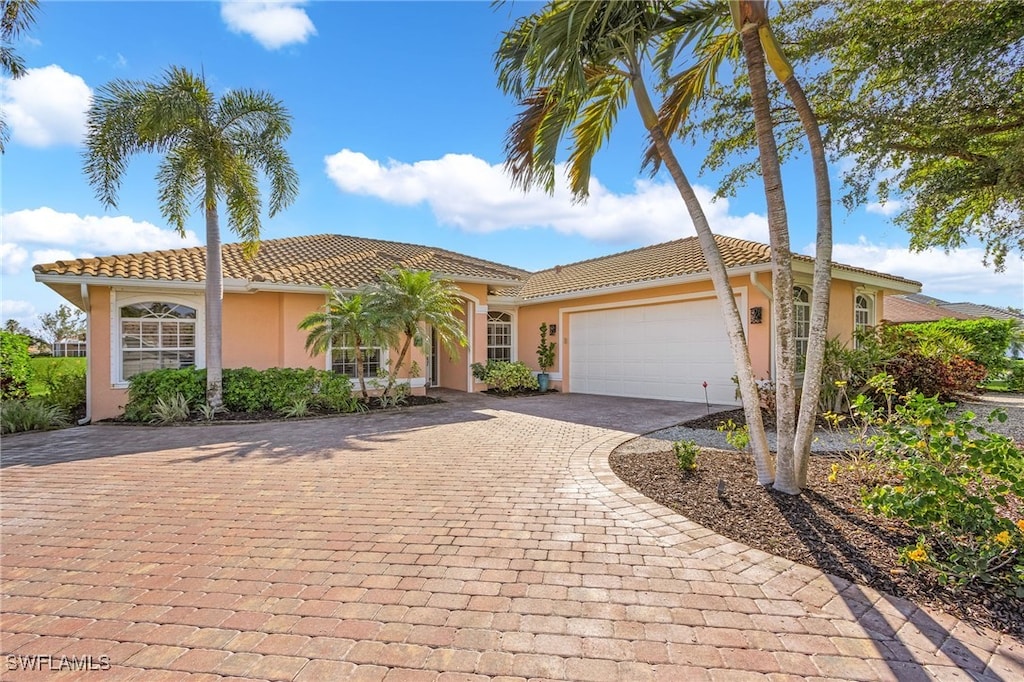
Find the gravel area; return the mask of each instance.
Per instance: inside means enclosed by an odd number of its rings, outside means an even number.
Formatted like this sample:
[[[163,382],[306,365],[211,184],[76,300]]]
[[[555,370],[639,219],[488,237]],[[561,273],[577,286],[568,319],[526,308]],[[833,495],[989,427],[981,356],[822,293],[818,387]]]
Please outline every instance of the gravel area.
[[[971,411],[977,415],[976,423],[984,425],[988,429],[1011,437],[1019,444],[1024,444],[1024,396],[1017,394],[990,393],[966,400],[958,406],[957,411]],[[664,451],[665,441],[690,440],[702,447],[729,450],[734,449],[727,442],[724,433],[710,428],[694,428],[681,424],[646,434],[619,447],[617,451],[623,453],[646,453]],[[848,451],[856,448],[856,434],[844,431],[837,432],[818,428],[811,452],[823,453]],[[988,416],[996,409],[1001,409],[1008,413],[1008,421],[987,423]],[[775,452],[777,444],[776,432],[769,430],[767,434],[770,449]],[[727,418],[732,412],[721,412],[722,421]],[[707,418],[701,418],[701,422],[708,422]]]

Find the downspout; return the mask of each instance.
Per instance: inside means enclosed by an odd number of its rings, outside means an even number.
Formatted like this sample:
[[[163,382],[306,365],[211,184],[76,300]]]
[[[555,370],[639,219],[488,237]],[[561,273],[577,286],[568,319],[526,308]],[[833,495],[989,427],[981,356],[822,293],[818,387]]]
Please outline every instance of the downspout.
[[[91,331],[92,319],[88,285],[82,282],[80,285],[81,296],[87,317],[86,322],[86,349],[87,357],[86,380],[86,412],[83,418],[76,423],[80,426],[88,425],[91,421],[91,405],[92,401],[91,388],[92,381],[91,376],[91,360],[93,357],[93,350],[91,347]]]
[[[773,380],[776,374],[775,357],[774,349],[775,341],[775,331],[773,301],[773,296],[771,290],[764,286],[758,279],[758,273],[755,271],[750,273],[750,280],[753,286],[765,296],[770,305],[769,314],[771,322],[770,331],[770,344],[769,353],[770,369]]]

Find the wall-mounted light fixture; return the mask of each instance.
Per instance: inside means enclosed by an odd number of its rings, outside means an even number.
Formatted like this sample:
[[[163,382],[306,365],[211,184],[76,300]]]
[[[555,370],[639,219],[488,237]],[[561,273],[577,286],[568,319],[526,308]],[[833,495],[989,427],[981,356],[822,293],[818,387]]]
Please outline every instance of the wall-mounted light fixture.
[[[557,333],[557,325],[555,324],[550,324],[548,327],[549,333],[553,335]]]
[[[750,324],[763,324],[763,309],[760,305],[755,307],[751,307],[749,312],[750,314]]]

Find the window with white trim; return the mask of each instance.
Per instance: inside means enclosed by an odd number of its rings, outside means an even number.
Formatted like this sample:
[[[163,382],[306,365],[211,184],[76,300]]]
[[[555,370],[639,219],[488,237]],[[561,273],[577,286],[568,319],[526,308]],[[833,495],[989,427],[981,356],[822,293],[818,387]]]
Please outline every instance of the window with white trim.
[[[166,302],[139,302],[120,307],[121,380],[126,381],[135,374],[157,369],[194,367],[196,363],[196,335],[197,309],[184,305]]]
[[[795,323],[794,334],[794,343],[796,351],[798,367],[802,368],[805,362],[808,349],[810,329],[810,293],[806,288],[798,286],[794,288],[794,319]]]
[[[512,315],[506,312],[491,311],[487,313],[487,361],[499,361],[512,362]]]
[[[345,335],[337,342],[331,344],[331,371],[340,374],[344,374],[353,379],[357,377],[355,349],[349,336]],[[371,348],[361,347],[360,351],[363,365],[363,376],[369,378],[375,377],[382,366],[382,360],[386,353],[385,349],[375,347]]]
[[[864,294],[859,294],[855,297],[854,320],[855,331],[861,332],[866,330],[874,325],[874,307],[872,298]]]

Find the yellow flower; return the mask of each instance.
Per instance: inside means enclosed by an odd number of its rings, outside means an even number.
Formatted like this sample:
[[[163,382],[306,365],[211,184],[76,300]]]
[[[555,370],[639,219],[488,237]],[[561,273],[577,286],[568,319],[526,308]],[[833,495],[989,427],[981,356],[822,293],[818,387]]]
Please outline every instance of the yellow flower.
[[[918,547],[912,550],[906,554],[907,558],[915,562],[924,562],[928,560],[927,552],[922,547]]]
[[[925,418],[921,419],[918,423],[919,426],[931,426],[933,421],[929,418],[925,417]]]
[[[1016,524],[1018,528],[1021,532],[1024,532],[1024,519],[1023,519],[1016,521]]]
[[[924,440],[919,440],[916,445],[917,447],[922,449],[927,448],[928,443]]]
[[[1010,545],[1010,537],[1009,532],[1004,530],[996,535],[993,540],[1004,547]]]

